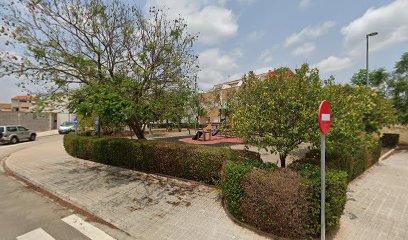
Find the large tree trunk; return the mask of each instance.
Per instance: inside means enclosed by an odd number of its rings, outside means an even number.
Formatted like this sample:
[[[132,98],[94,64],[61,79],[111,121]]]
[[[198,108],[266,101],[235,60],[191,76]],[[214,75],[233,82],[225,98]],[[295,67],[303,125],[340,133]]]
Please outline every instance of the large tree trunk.
[[[281,168],[285,168],[286,166],[286,159],[287,155],[281,155],[280,153],[280,158]]]
[[[144,130],[140,124],[139,120],[137,118],[133,117],[134,118],[131,118],[128,125],[133,131],[139,140],[140,139],[146,139],[144,135]]]

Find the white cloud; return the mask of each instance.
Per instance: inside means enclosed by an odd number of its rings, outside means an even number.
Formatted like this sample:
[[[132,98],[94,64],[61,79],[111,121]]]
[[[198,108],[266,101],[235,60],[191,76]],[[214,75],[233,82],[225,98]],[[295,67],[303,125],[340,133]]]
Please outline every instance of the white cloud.
[[[268,64],[272,63],[274,59],[273,55],[275,51],[276,47],[275,45],[274,47],[267,49],[264,50],[261,54],[259,58],[263,63]]]
[[[233,74],[238,68],[236,60],[242,56],[241,50],[235,50],[231,53],[224,53],[218,48],[212,48],[204,51],[200,53],[198,58],[201,70],[198,74],[199,84],[200,88],[206,90],[211,88],[215,84],[223,82],[227,79],[229,74]]]
[[[306,8],[310,5],[311,1],[312,0],[302,0],[299,2],[299,6],[302,8]]]
[[[257,0],[235,0],[232,2],[238,2],[239,4],[248,5],[253,3]],[[218,0],[217,2],[221,5],[225,5],[228,1],[232,1],[230,0]]]
[[[345,69],[351,66],[356,62],[361,60],[365,54],[366,34],[373,32],[378,32],[379,34],[370,38],[370,52],[380,51],[404,42],[408,42],[408,0],[397,0],[389,4],[378,8],[370,8],[360,17],[352,21],[346,26],[342,28],[341,32],[344,37],[344,57],[331,56],[321,61],[316,65],[321,71],[323,73],[333,72]]]
[[[329,73],[339,71],[347,68],[351,66],[352,64],[352,60],[348,57],[340,58],[333,56],[331,56],[321,61],[314,66],[315,67],[317,67],[321,73]]]
[[[366,42],[365,36],[369,33],[374,32],[378,32],[378,35],[370,38],[371,45],[370,46],[370,51],[378,51],[400,43],[408,41],[408,0],[397,0],[387,5],[377,8],[371,8],[366,11],[364,15],[352,21],[346,26],[342,28],[341,32],[344,36],[345,47],[351,56],[359,56],[364,55],[365,51],[364,46]]]
[[[249,40],[254,41],[259,40],[265,35],[265,31],[262,30],[259,30],[251,32],[249,36],[248,35]]]
[[[335,26],[335,23],[332,21],[327,21],[322,24],[317,26],[308,26],[300,31],[301,32],[294,33],[287,38],[284,45],[286,47],[292,46],[293,45],[305,41],[303,40],[314,39],[328,32],[331,28]]]
[[[168,14],[172,17],[177,17],[179,13],[186,21],[192,33],[198,33],[199,35],[198,42],[208,45],[214,45],[224,41],[235,36],[238,30],[238,26],[237,19],[231,10],[224,7],[216,3],[211,4],[207,1],[171,0],[147,0],[146,7],[147,9],[151,6],[160,6],[169,8]]]
[[[307,42],[293,50],[292,53],[295,56],[309,56],[316,48],[315,44],[308,42]]]

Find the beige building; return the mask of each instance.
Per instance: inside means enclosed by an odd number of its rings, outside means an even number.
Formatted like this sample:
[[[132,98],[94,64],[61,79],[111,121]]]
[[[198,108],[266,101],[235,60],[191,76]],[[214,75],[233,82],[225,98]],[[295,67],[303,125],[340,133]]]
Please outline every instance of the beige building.
[[[207,114],[208,115],[200,117],[200,123],[203,124],[209,121],[214,124],[218,124],[225,121],[231,123],[231,115],[228,108],[228,101],[232,96],[239,88],[243,83],[243,78],[239,79],[215,85],[214,85],[213,89],[209,91],[202,94],[203,100],[203,106]],[[270,72],[256,75],[257,79],[265,79]]]
[[[11,99],[11,110],[17,112],[31,112],[31,108],[34,107],[38,98],[35,96],[25,95],[27,96],[16,96]]]
[[[11,103],[4,104],[0,104],[0,123],[4,125],[23,125],[31,129],[38,131],[46,131],[50,130],[57,129],[59,125],[66,121],[72,121],[76,117],[65,108],[67,102],[63,101],[51,102],[47,102],[44,104],[48,107],[45,107],[40,110],[36,108],[36,103],[38,103],[38,97],[34,96],[26,95],[28,96],[16,96],[11,99]]]

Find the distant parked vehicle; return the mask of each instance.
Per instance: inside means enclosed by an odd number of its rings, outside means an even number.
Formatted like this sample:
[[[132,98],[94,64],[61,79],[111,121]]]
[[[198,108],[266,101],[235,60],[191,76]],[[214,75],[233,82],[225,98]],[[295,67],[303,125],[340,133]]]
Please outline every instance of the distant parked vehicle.
[[[33,141],[36,139],[37,134],[33,131],[26,128],[22,126],[16,125],[9,125],[7,126],[0,126],[0,142],[4,143],[8,143],[15,144],[22,140],[26,140]]]
[[[73,122],[63,122],[59,127],[58,131],[60,135],[61,134],[66,134],[71,132],[75,132],[75,126]]]

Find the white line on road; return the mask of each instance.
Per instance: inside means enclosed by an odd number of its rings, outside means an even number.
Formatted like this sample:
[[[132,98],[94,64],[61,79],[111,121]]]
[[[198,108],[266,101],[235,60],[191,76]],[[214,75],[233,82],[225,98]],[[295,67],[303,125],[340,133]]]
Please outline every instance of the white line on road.
[[[76,229],[83,234],[89,238],[93,240],[116,240],[101,230],[90,224],[86,222],[85,221],[75,214],[69,216],[62,219],[62,221],[63,221]]]
[[[51,236],[41,228],[38,228],[34,230],[23,235],[17,237],[17,240],[40,240],[38,239],[45,240],[54,240],[56,239]]]

